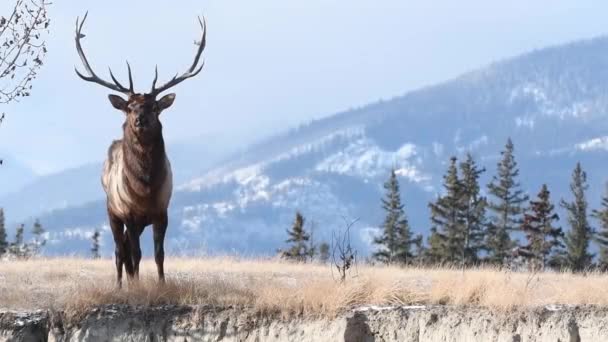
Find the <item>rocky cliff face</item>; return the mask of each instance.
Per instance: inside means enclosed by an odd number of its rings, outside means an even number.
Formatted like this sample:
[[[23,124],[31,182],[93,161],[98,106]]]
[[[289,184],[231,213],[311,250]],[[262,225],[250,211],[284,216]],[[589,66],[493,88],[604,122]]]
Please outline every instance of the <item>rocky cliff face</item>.
[[[208,307],[179,307],[135,308],[116,306],[109,306],[91,311],[81,319],[67,319],[63,314],[41,311],[32,313],[0,312],[0,341],[235,341],[405,341],[485,341],[515,342],[526,341],[576,342],[608,340],[608,310],[594,307],[549,307],[530,311],[498,312],[475,308],[432,306],[384,308],[370,307],[357,309],[332,319],[274,318],[245,310],[212,308]]]

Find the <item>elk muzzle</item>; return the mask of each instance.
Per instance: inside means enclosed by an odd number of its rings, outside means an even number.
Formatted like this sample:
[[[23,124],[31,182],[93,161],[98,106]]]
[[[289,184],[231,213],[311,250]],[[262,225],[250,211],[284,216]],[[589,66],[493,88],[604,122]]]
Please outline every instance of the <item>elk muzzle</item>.
[[[134,122],[135,127],[138,128],[144,128],[147,126],[148,122],[148,121],[145,115],[142,114],[137,116]]]

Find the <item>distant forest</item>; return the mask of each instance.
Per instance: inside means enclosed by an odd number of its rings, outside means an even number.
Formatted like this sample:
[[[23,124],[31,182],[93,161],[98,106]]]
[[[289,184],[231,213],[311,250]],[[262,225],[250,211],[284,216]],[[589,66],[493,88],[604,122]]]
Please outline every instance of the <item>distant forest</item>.
[[[443,192],[433,202],[429,203],[431,228],[426,242],[421,234],[415,235],[411,231],[406,212],[406,206],[401,197],[399,182],[394,169],[390,171],[389,179],[384,183],[385,194],[381,201],[385,216],[380,232],[374,239],[375,250],[368,261],[389,265],[406,265],[467,267],[483,265],[490,265],[538,271],[547,269],[581,271],[596,269],[604,271],[608,268],[608,187],[599,209],[590,209],[586,198],[587,176],[579,162],[573,170],[570,184],[571,198],[559,200],[559,204],[567,213],[565,229],[560,226],[560,218],[555,211],[555,205],[547,184],[541,184],[536,197],[530,198],[523,190],[518,180],[519,170],[514,153],[514,144],[508,139],[491,181],[486,187],[487,196],[483,196],[479,178],[487,170],[478,165],[470,153],[460,161],[454,156],[449,159],[448,167],[443,177]],[[288,230],[290,247],[280,254],[285,258],[298,261],[314,260],[317,248],[304,226],[304,217],[298,211],[292,229]],[[320,246],[320,259],[325,262],[336,253],[334,244],[323,242]],[[591,244],[596,244],[599,250],[597,257],[589,251]],[[597,228],[593,227],[590,220],[595,220]]]

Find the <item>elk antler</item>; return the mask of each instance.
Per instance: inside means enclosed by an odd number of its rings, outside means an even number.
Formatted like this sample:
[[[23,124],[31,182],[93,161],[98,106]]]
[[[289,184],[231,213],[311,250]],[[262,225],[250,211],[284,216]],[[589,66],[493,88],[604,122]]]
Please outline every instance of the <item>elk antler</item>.
[[[197,68],[202,53],[205,48],[206,42],[206,22],[204,16],[202,21],[198,16],[199,23],[203,31],[202,36],[200,43],[198,43],[199,47],[195,57],[193,63],[189,69],[183,74],[179,76],[176,74],[170,81],[158,88],[156,88],[156,84],[158,77],[158,67],[155,68],[155,77],[153,81],[151,93],[149,94],[156,96],[161,93],[174,86],[189,78],[193,77],[200,73],[204,66],[204,62]]]
[[[131,70],[129,63],[127,62],[129,82],[129,88],[124,87],[114,76],[110,68],[109,71],[110,75],[114,83],[111,83],[104,80],[97,76],[91,67],[82,49],[80,41],[85,35],[81,33],[84,24],[88,15],[88,11],[87,11],[81,23],[79,25],[79,17],[76,21],[76,34],[75,39],[77,51],[86,70],[90,76],[86,76],[80,73],[75,66],[75,71],[80,78],[86,81],[96,83],[113,90],[120,92],[129,96],[134,94],[133,82]]]

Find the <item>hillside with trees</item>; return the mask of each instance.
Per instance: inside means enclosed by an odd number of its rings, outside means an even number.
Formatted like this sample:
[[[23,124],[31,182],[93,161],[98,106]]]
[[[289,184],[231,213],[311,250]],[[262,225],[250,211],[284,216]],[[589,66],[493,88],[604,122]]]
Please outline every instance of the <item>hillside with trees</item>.
[[[451,250],[447,259],[475,263],[474,254],[482,253],[480,243],[491,249],[486,252],[498,263],[512,258],[513,238],[521,242],[526,238],[521,226],[529,200],[545,183],[555,204],[573,201],[569,186],[571,171],[579,161],[586,172],[588,213],[600,208],[606,180],[604,159],[608,148],[608,83],[608,38],[603,37],[544,49],[496,63],[445,82],[308,123],[245,149],[211,168],[176,183],[170,211],[167,251],[197,253],[202,249],[207,253],[237,252],[249,255],[265,255],[284,247],[284,230],[291,225],[295,211],[300,210],[308,220],[316,223],[314,240],[330,242],[332,232],[343,225],[343,217],[361,219],[352,232],[353,245],[364,256],[371,256],[377,248],[373,238],[381,235],[385,214],[377,202],[387,192],[382,186],[392,168],[398,180],[411,237],[421,235],[437,244],[449,243]],[[66,208],[34,214],[24,223],[33,224],[33,217],[40,217],[55,244],[46,250],[50,253],[76,252],[89,255],[91,233],[100,229],[102,242],[109,238],[103,200],[84,203],[72,203]],[[469,186],[468,199],[455,204],[455,178],[443,178],[452,162],[454,156],[458,182],[479,183],[479,193],[475,194],[475,186]],[[557,204],[555,210],[560,219],[554,224],[568,230],[568,208]],[[496,232],[491,241],[479,241],[478,226],[488,224]],[[468,153],[475,162],[475,170],[462,171],[460,163],[466,162]],[[431,221],[429,203],[434,203],[436,223]],[[597,245],[591,242],[589,254],[597,254]],[[32,192],[36,198],[46,198],[47,194]],[[102,254],[112,253],[103,242]],[[444,212],[454,205],[458,206],[451,214]],[[478,222],[481,211],[486,221]],[[510,153],[509,137],[514,147]],[[20,220],[9,224],[13,228]]]

